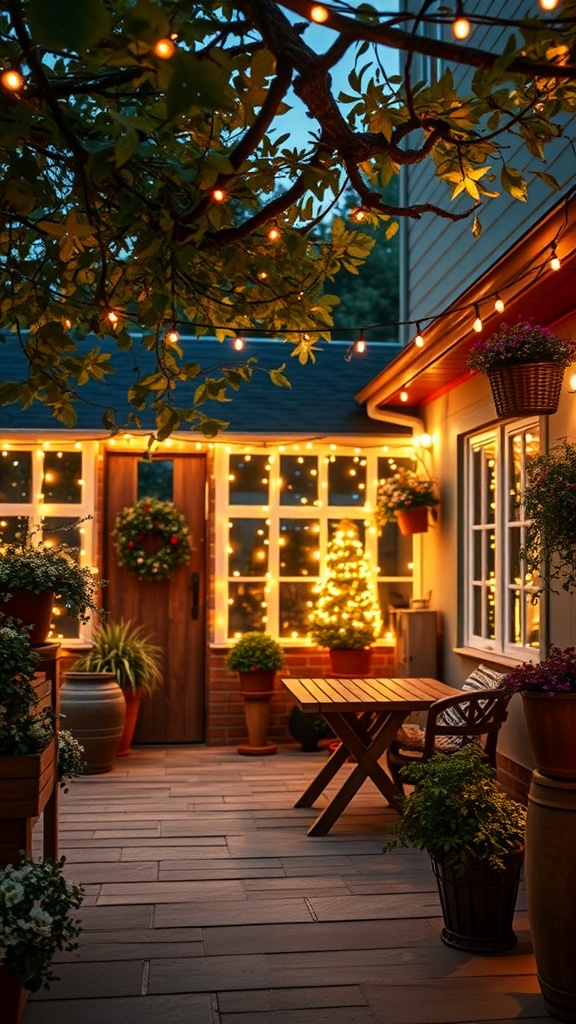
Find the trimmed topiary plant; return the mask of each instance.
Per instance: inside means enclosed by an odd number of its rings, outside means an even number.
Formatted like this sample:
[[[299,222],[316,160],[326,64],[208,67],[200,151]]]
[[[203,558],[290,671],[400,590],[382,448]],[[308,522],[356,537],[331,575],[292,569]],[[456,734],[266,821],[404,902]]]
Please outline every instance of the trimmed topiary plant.
[[[258,671],[274,671],[283,667],[285,660],[284,652],[279,643],[269,635],[264,633],[253,631],[242,635],[234,645],[227,656],[227,665],[231,670],[246,673]]]

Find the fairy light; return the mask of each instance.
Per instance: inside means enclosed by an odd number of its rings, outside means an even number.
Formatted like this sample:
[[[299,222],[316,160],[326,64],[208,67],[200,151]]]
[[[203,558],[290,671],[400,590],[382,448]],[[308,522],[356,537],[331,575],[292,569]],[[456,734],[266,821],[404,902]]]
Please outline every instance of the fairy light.
[[[480,333],[483,328],[483,324],[480,315],[479,307],[478,303],[475,303],[474,306],[475,319],[473,323],[473,329],[476,333]]]
[[[268,274],[266,271],[262,270],[258,272],[257,276],[260,281],[264,281],[268,278]]]
[[[454,37],[459,40],[465,40],[469,35],[471,30],[471,26],[469,21],[464,14],[461,2],[456,2],[455,18],[452,24],[452,29]]]
[[[233,347],[235,351],[242,351],[244,347],[245,341],[240,335],[236,335],[233,341]]]
[[[16,92],[20,90],[24,83],[24,78],[18,70],[11,68],[4,71],[0,77],[0,83],[7,91]]]
[[[221,203],[225,201],[226,197],[226,193],[223,189],[219,188],[214,188],[211,193],[213,201],[217,203]]]
[[[414,344],[420,348],[424,346],[424,339],[421,332],[421,328],[419,322],[416,325],[416,334],[414,338]]]
[[[551,242],[551,248],[550,269],[554,271],[558,271],[561,267],[561,261],[557,254],[556,242]]]
[[[366,342],[363,331],[361,331],[359,338],[355,341],[354,346],[354,351],[358,354],[364,354],[366,350]]]
[[[268,240],[273,242],[277,241],[280,237],[281,233],[279,227],[275,224],[267,231],[267,236]]]
[[[309,18],[316,23],[321,24],[327,21],[329,14],[328,10],[322,5],[315,5],[311,7]]]
[[[157,57],[164,60],[169,59],[173,56],[176,51],[176,47],[172,39],[168,38],[161,38],[154,44],[153,51]]]
[[[503,312],[505,308],[505,303],[497,292],[494,304],[495,311],[499,313]]]
[[[361,207],[354,207],[350,212],[350,218],[357,222],[363,222],[366,218],[366,211]]]
[[[110,324],[115,325],[119,323],[119,317],[117,313],[113,310],[108,310],[105,315]]]
[[[175,328],[171,328],[173,329],[168,330],[165,336],[166,343],[175,345],[179,343],[180,337],[179,332]]]

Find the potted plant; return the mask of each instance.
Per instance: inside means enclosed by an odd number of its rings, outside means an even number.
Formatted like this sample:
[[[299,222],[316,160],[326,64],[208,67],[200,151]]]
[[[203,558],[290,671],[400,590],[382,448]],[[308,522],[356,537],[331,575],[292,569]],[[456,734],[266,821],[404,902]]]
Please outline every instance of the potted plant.
[[[525,562],[526,572],[540,579],[540,590],[551,589],[556,582],[568,593],[576,590],[576,451],[576,444],[564,442],[552,448],[549,452],[531,457],[527,467],[527,482],[522,495],[523,509],[523,518],[528,521],[524,547],[520,554]]]
[[[574,739],[576,732],[576,649],[572,647],[560,649],[551,644],[549,657],[539,662],[527,662],[517,666],[503,678],[502,685],[510,694],[521,693],[528,735],[537,768],[543,774],[553,777],[576,780],[576,746]]]
[[[57,950],[71,951],[77,948],[80,928],[70,913],[82,904],[83,892],[82,887],[63,878],[64,857],[60,861],[48,860],[41,862],[26,860],[17,865],[10,865],[0,868],[0,1000],[3,1024],[18,1024],[24,1007],[25,990],[34,992],[44,985],[47,989],[56,977],[51,968],[51,960]]]
[[[380,634],[382,623],[376,588],[368,561],[365,556],[356,525],[352,521],[342,520],[328,546],[323,575],[314,590],[318,596],[315,606],[309,617],[308,635],[317,644],[329,649],[332,673],[339,675],[369,675],[371,654],[370,646]]]
[[[88,613],[100,614],[101,610],[96,603],[96,593],[100,585],[89,568],[79,566],[75,558],[75,550],[62,543],[56,547],[49,547],[36,537],[40,529],[29,530],[28,521],[24,520],[13,543],[3,545],[0,551],[0,608],[4,613],[33,626],[30,638],[31,645],[40,645],[45,641],[50,628],[54,599],[59,598],[63,603],[67,616],[79,617],[82,622],[88,621]]]
[[[490,338],[476,340],[469,353],[468,366],[487,375],[498,416],[516,416],[554,413],[558,407],[564,371],[576,358],[576,342],[558,337],[548,328],[535,324],[531,318],[511,325],[503,324]]]
[[[379,482],[375,515],[376,524],[380,530],[386,523],[397,522],[401,533],[407,535],[428,531],[428,509],[436,507],[439,503],[436,482],[428,477],[422,477],[412,470],[401,468],[394,475]]]
[[[125,725],[116,757],[129,754],[138,716],[142,696],[151,696],[163,682],[163,675],[161,670],[162,650],[148,639],[143,627],[121,619],[119,623],[110,621],[100,625],[94,632],[92,646],[74,665],[74,671],[91,672],[113,672],[124,695],[126,706]]]
[[[251,631],[241,636],[228,653],[227,660],[228,668],[239,673],[240,691],[244,701],[244,707],[249,743],[238,747],[238,753],[253,755],[258,754],[271,754],[276,752],[276,745],[267,741],[271,697],[274,689],[276,671],[284,665],[285,657],[281,645],[266,633]]]
[[[517,941],[512,926],[515,903],[521,874],[524,849],[525,810],[520,804],[508,798],[498,789],[495,774],[478,745],[471,743],[452,755],[438,753],[428,760],[402,768],[402,775],[416,787],[403,801],[403,816],[394,828],[395,836],[384,848],[385,852],[397,846],[410,846],[428,851],[437,882],[444,920],[442,941],[452,947],[479,953],[500,951],[512,947]]]

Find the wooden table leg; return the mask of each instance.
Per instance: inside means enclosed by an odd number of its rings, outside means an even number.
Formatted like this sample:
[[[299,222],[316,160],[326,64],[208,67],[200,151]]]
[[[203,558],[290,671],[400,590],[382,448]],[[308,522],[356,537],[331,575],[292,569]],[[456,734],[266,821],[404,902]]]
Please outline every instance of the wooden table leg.
[[[325,789],[328,784],[335,776],[348,757],[349,752],[345,744],[342,744],[333,752],[328,761],[324,763],[321,769],[298,800],[294,805],[296,807],[310,807]],[[359,719],[367,721],[373,718],[372,714],[364,713]]]
[[[316,820],[308,831],[309,836],[323,835],[328,832],[366,779],[370,777],[389,804],[397,810],[401,808],[400,799],[401,795],[393,781],[377,763],[407,715],[403,711],[390,714],[380,714],[374,717],[368,725],[352,713],[331,713],[326,715],[327,720],[342,743],[340,750],[344,759],[350,753],[357,758],[358,763],[338,792]]]

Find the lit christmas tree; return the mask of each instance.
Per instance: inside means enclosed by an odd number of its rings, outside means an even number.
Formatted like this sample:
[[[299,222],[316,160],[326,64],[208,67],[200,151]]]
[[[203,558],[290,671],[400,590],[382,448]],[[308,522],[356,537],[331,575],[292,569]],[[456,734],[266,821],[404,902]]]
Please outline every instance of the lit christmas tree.
[[[333,649],[359,649],[369,646],[380,634],[382,623],[377,593],[372,574],[354,523],[343,519],[328,547],[323,575],[314,591],[318,594],[316,606],[309,616],[309,635],[317,644]]]

